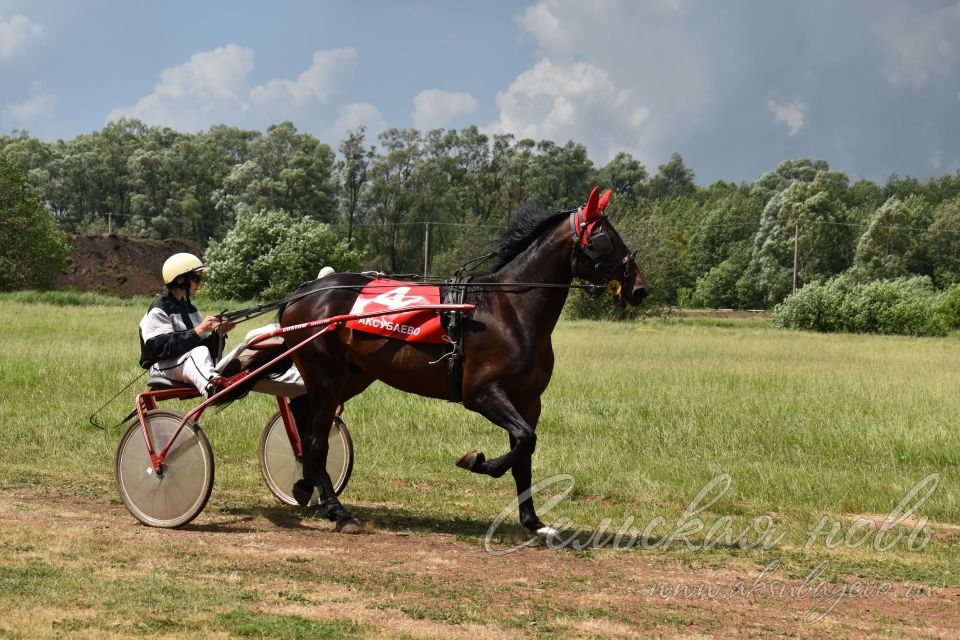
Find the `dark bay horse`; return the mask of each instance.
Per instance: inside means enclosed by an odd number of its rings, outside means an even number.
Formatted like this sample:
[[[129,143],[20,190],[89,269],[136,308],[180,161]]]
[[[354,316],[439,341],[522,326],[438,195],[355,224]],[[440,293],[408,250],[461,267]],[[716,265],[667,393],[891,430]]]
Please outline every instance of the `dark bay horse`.
[[[603,213],[611,192],[600,198],[596,188],[583,208],[551,214],[535,208],[521,209],[517,219],[502,238],[495,270],[472,279],[463,302],[477,305],[464,321],[461,395],[463,406],[484,416],[509,434],[509,452],[491,459],[472,451],[458,461],[458,466],[497,478],[511,470],[520,496],[530,489],[532,458],[537,440],[535,430],[541,411],[541,397],[551,378],[554,361],[551,338],[574,277],[605,287],[620,307],[638,303],[646,294],[646,285],[632,254]],[[337,523],[337,531],[358,532],[361,525],[338,500],[325,469],[328,433],[337,407],[379,380],[400,390],[434,398],[448,398],[449,388],[447,366],[442,357],[450,352],[450,346],[405,342],[363,333],[341,325],[292,355],[303,377],[311,403],[313,422],[300,428],[304,446],[304,478],[294,486],[294,496],[304,505],[318,487],[327,518]],[[373,278],[364,275],[343,273],[306,284],[297,293],[317,290],[280,309],[281,326],[289,326],[349,312],[361,289]],[[519,504],[521,525],[543,536],[545,530],[529,494]],[[290,347],[309,334],[297,330],[285,338]]]

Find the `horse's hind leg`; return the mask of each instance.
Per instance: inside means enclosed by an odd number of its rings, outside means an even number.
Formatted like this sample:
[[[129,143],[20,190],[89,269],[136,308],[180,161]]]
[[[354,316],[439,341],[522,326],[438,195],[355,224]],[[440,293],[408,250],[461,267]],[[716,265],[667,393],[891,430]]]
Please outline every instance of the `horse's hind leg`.
[[[336,523],[337,532],[356,533],[361,530],[361,524],[340,502],[336,494],[330,477],[326,469],[326,462],[329,446],[328,440],[336,405],[329,405],[321,408],[314,414],[308,438],[304,438],[304,477],[294,485],[293,492],[294,498],[303,506],[309,503],[315,487],[320,491],[320,506],[328,519]]]
[[[346,369],[318,350],[308,354],[302,354],[303,361],[297,363],[304,375],[313,415],[302,439],[304,447],[303,468],[304,477],[293,486],[293,497],[303,506],[308,504],[314,489],[319,489],[321,506],[327,518],[336,523],[337,531],[348,533],[359,533],[362,525],[340,502],[333,487],[332,481],[326,469],[326,462],[329,446],[328,439],[334,416],[342,394],[346,376],[338,373]]]

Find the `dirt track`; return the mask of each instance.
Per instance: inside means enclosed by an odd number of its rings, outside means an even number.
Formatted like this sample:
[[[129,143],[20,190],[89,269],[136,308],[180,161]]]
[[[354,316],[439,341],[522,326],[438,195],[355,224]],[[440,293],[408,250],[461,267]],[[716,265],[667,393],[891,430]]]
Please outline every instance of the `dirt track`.
[[[601,551],[586,555],[534,547],[501,557],[492,557],[478,544],[445,534],[426,534],[381,530],[358,536],[335,535],[326,521],[304,518],[283,508],[208,510],[184,531],[153,530],[136,524],[122,506],[91,499],[61,498],[9,490],[0,492],[0,542],[5,550],[0,571],[39,560],[67,571],[88,571],[114,579],[135,579],[145,571],[182,573],[203,585],[233,585],[252,594],[252,609],[266,613],[314,619],[352,621],[371,634],[431,638],[500,638],[514,636],[646,637],[651,636],[747,637],[858,637],[881,634],[902,637],[960,637],[960,589],[937,589],[925,596],[904,598],[901,584],[882,596],[847,596],[820,622],[803,621],[822,598],[801,597],[801,582],[776,573],[762,578],[757,568],[691,569],[671,559],[642,552]],[[0,603],[0,634],[44,637],[56,629],[57,618],[68,611],[7,611],[6,593]],[[716,589],[713,595],[695,592],[698,586]],[[112,615],[109,610],[90,613],[97,616]]]

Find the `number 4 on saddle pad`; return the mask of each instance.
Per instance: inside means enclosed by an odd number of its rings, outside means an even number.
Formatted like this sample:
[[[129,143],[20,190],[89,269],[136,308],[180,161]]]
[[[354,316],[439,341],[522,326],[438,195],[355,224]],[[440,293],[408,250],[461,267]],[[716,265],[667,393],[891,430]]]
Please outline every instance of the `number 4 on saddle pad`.
[[[412,311],[347,321],[346,326],[355,330],[408,342],[418,342],[434,344],[447,344],[438,313],[434,311]],[[406,282],[383,279],[375,279],[368,283],[357,298],[351,310],[351,315],[409,307],[414,305],[441,304],[439,287],[422,285]]]

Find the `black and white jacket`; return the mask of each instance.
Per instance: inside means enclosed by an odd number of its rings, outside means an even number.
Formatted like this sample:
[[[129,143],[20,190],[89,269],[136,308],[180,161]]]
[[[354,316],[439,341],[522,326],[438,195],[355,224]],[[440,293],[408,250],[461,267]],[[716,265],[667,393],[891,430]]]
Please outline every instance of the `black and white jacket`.
[[[210,332],[202,337],[193,330],[202,320],[196,308],[186,298],[179,300],[166,290],[153,302],[139,323],[140,343],[141,347],[140,366],[148,370],[154,363],[179,357],[200,345],[207,346],[214,361],[219,357],[220,341],[217,332]]]

